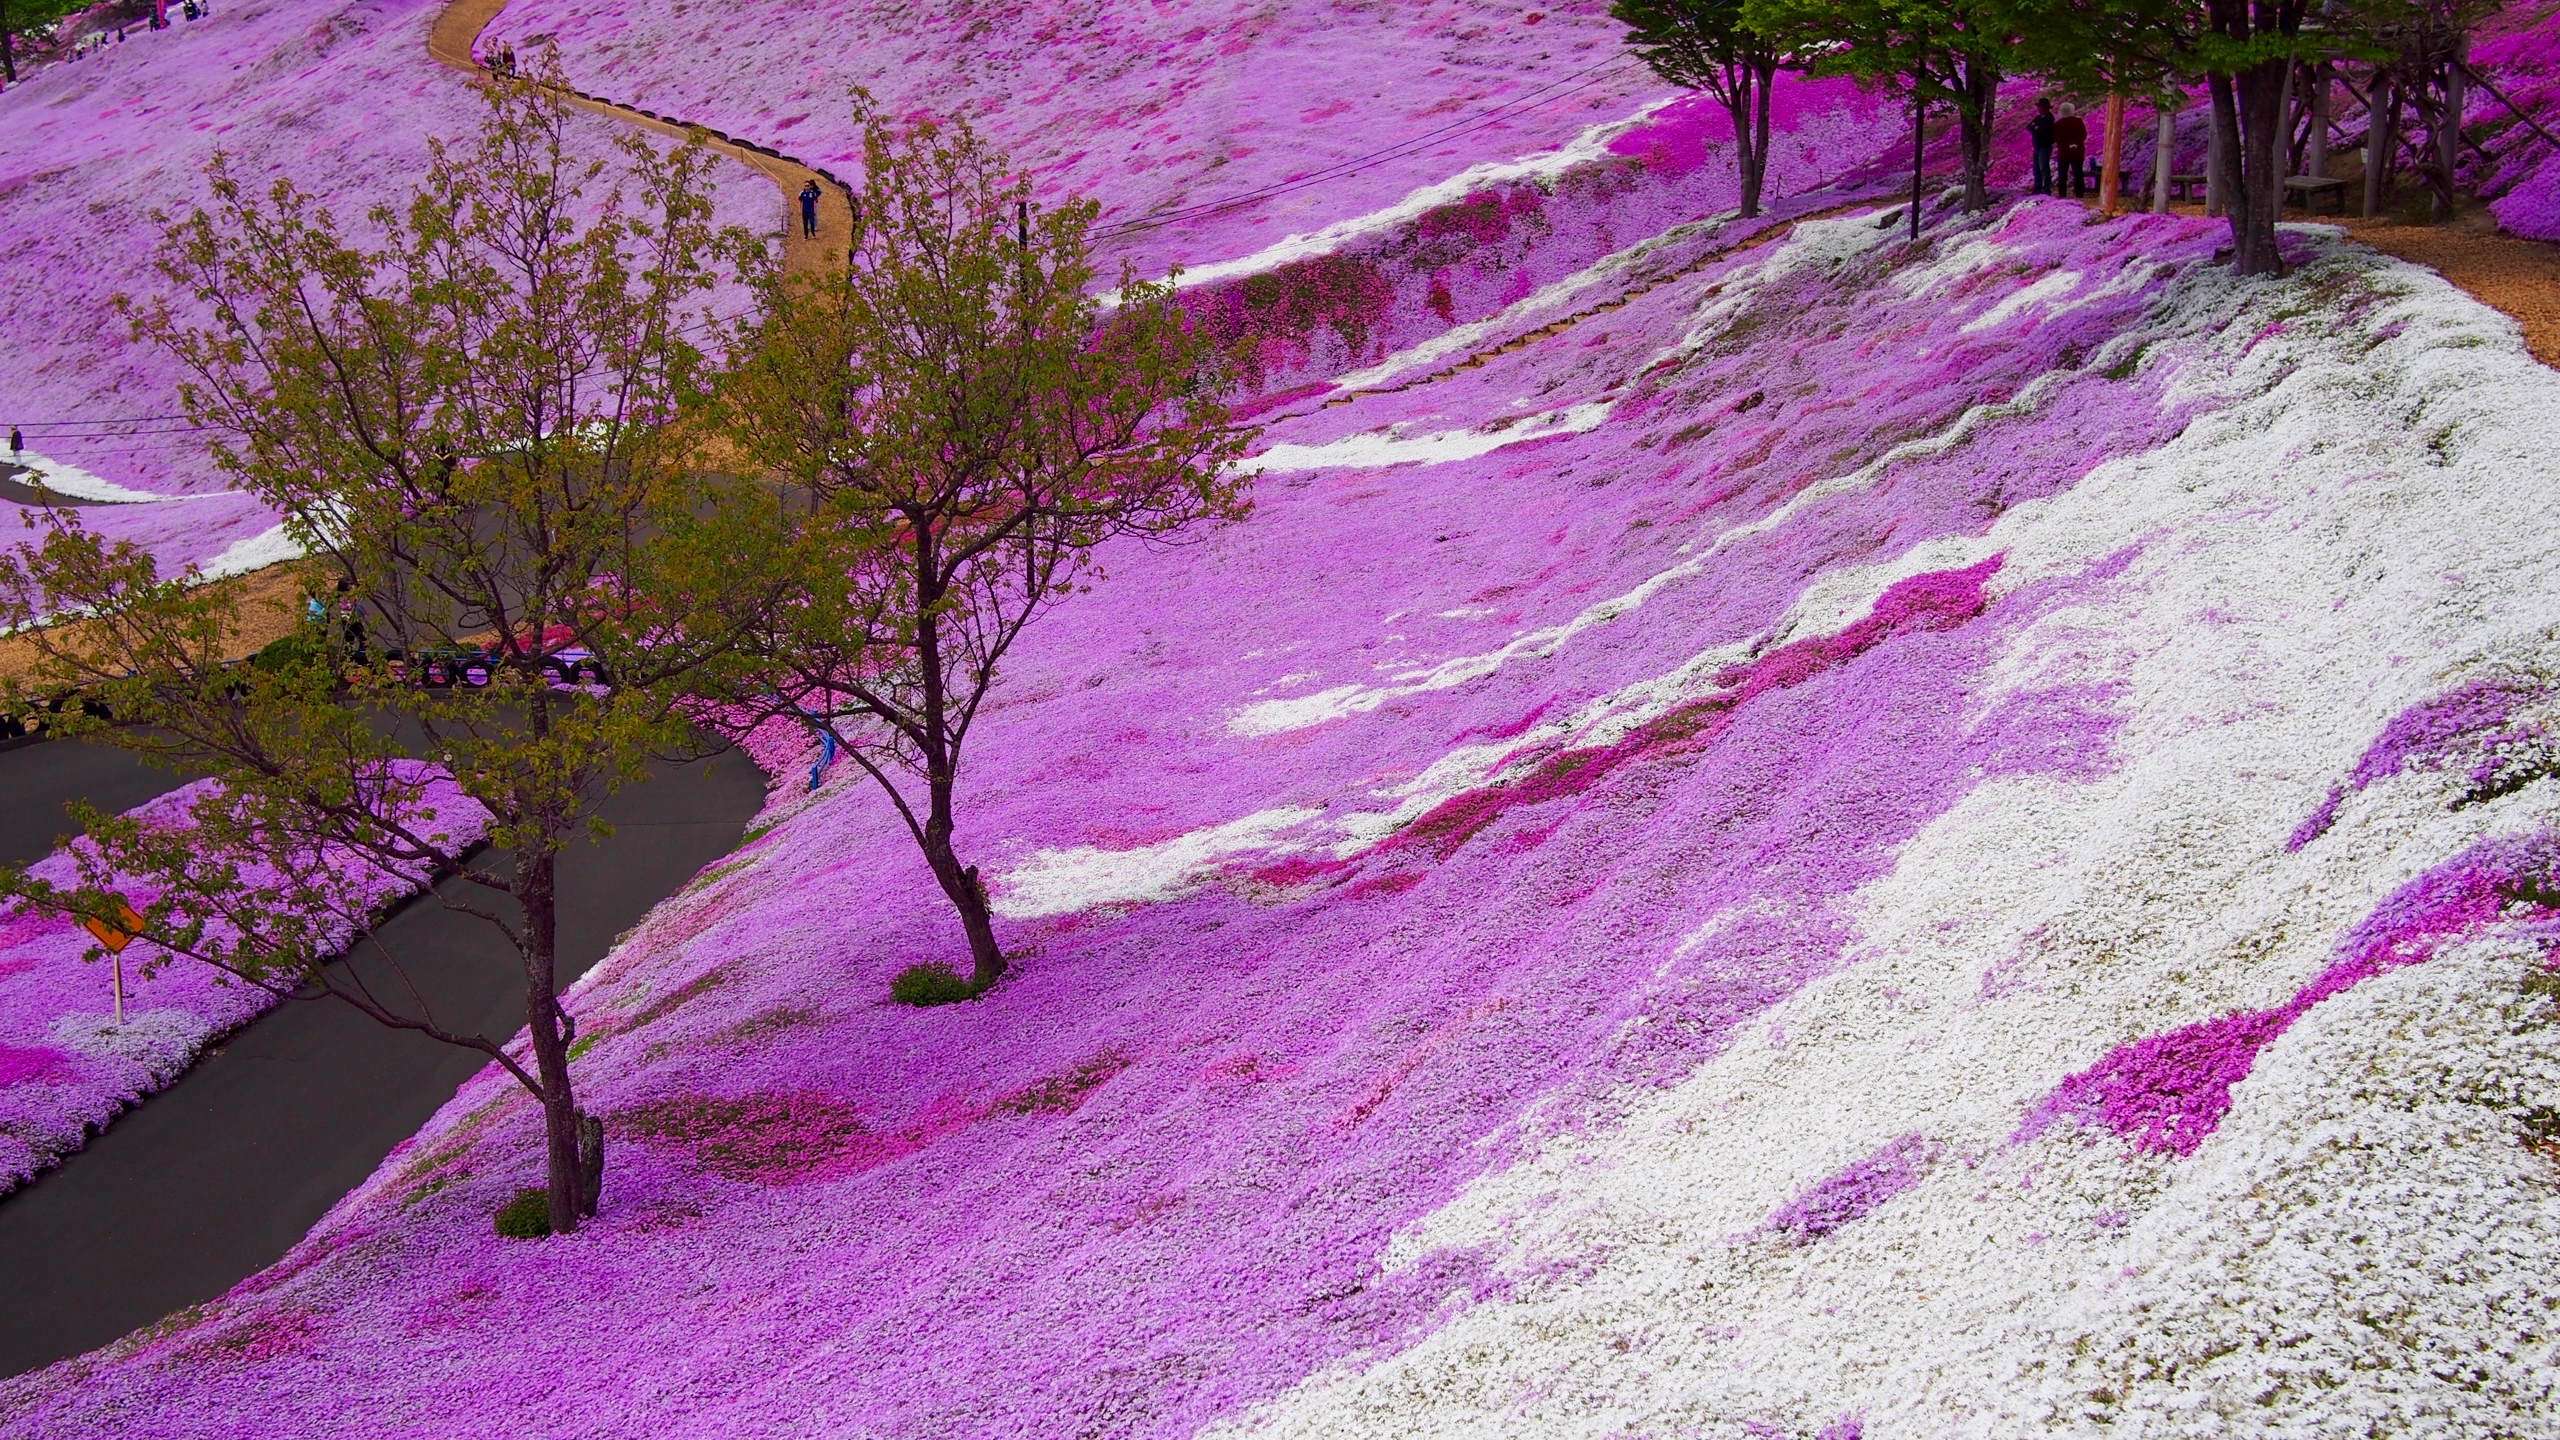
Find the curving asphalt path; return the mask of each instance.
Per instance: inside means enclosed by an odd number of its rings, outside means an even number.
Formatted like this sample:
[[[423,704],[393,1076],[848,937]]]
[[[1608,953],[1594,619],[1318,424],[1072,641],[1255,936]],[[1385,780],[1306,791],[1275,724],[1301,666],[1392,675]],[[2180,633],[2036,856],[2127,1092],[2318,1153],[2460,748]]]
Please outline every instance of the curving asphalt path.
[[[680,141],[700,130],[708,147],[762,173],[776,185],[781,203],[785,264],[793,271],[840,265],[851,243],[851,191],[840,177],[762,144],[565,86],[560,93],[573,105],[660,136]],[[431,24],[427,46],[431,59],[476,77],[489,73],[474,53],[480,35],[504,8],[508,0],[451,0]],[[819,184],[818,235],[805,238],[801,233],[797,197],[805,183]],[[531,56],[519,56],[520,63],[530,63]]]
[[[67,1162],[0,1200],[0,1374],[16,1373],[96,1347],[182,1306],[211,1298],[277,1259],[480,1067],[480,1057],[413,1035],[385,1031],[340,1002],[290,1001],[231,1036],[172,1085],[121,1117]],[[735,846],[766,793],[763,778],[742,754],[660,769],[604,806],[618,833],[602,845],[575,848],[562,863],[562,963],[568,977],[581,974],[651,906]],[[375,932],[384,949],[404,957],[434,1013],[448,1025],[503,1037],[521,1028],[523,984],[513,956],[490,926],[422,900],[397,912]],[[60,805],[75,794],[109,809],[127,808],[173,787],[175,778],[108,747],[49,742],[0,753],[0,860],[30,861],[50,852],[68,825]],[[526,1181],[538,1184],[539,1157],[526,1157]]]
[[[0,1375],[17,1373],[99,1346],[180,1307],[214,1297],[277,1259],[481,1066],[476,1056],[412,1035],[384,1031],[343,1005],[322,1000],[285,1004],[241,1030],[53,1170],[0,1200]],[[564,979],[584,973],[649,907],[734,847],[765,796],[764,779],[742,755],[661,769],[604,807],[619,831],[605,845],[574,850],[563,864],[561,945]],[[0,753],[0,863],[29,863],[51,852],[69,828],[62,806],[77,797],[111,811],[131,808],[181,782],[109,747],[53,741]],[[489,926],[423,901],[399,910],[375,932],[382,948],[407,959],[428,1006],[449,1027],[503,1036],[520,1029],[523,986],[513,955]],[[786,263],[796,270],[836,263],[850,241],[849,191],[838,177],[752,142],[712,132],[709,145],[769,177],[783,202]],[[430,29],[429,54],[452,69],[484,74],[471,49],[506,0],[452,0]],[[682,120],[571,90],[570,103],[669,138],[692,133]],[[812,178],[822,187],[818,236],[799,235],[796,194]],[[0,481],[0,497],[39,499],[15,478]],[[362,950],[349,963],[368,968],[382,963]]]

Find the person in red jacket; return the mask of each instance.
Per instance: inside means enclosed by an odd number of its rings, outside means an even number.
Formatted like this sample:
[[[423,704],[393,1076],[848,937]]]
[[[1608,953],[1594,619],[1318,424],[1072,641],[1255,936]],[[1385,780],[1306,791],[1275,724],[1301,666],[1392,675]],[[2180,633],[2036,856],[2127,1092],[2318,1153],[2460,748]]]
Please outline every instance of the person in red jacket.
[[[2063,186],[2067,185],[2072,196],[2086,196],[2086,169],[2087,125],[2073,107],[2065,106],[2055,124],[2054,135],[2057,169],[2055,193],[2064,193]]]

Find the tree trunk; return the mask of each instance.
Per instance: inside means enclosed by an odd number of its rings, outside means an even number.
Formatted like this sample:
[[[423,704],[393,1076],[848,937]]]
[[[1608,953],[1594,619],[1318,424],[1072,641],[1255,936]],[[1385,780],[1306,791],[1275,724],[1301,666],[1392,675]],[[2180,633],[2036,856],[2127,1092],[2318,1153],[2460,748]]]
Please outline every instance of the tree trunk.
[[[996,983],[1007,964],[993,932],[990,906],[977,868],[960,863],[952,843],[951,788],[947,778],[930,781],[931,807],[924,830],[923,848],[938,883],[959,914],[971,949],[973,987],[982,990]]]
[[[576,1229],[590,1191],[600,1192],[602,1152],[600,1126],[592,1147],[596,1171],[591,1182],[581,1155],[582,1121],[572,1087],[556,983],[556,854],[530,854],[518,862],[519,901],[525,912],[525,954],[527,1022],[544,1111],[546,1141],[548,1218],[553,1234],[565,1236]]]
[[[2208,217],[2221,218],[2229,213],[2232,195],[2225,162],[2231,147],[2226,134],[2223,107],[2218,103],[2214,83],[2208,80],[2207,141],[2205,164],[2205,212]]]
[[[2442,105],[2434,136],[2441,186],[2435,205],[2435,218],[2440,221],[2453,218],[2458,194],[2458,169],[2464,105],[2463,64],[2458,47],[2448,58],[2445,66],[2441,93]]]
[[[1911,186],[1909,213],[1909,238],[1916,243],[1920,235],[1920,213],[1925,155],[1925,100],[1915,80],[1913,100],[1913,132]]]
[[[2236,271],[2247,276],[2276,276],[2284,272],[2276,237],[2283,195],[2280,177],[2284,142],[2284,99],[2291,61],[2278,60],[2254,66],[2237,76],[2238,161],[2239,187],[2233,214]]]
[[[2369,220],[2379,217],[2387,195],[2389,170],[2396,138],[2394,134],[2397,105],[2396,83],[2388,73],[2377,73],[2368,92],[2367,133],[2365,163],[2363,217]]]
[[[1754,113],[1753,72],[1747,65],[1730,69],[1725,101],[1735,138],[1736,160],[1739,183],[1739,217],[1746,220],[1759,216],[1762,180],[1754,144]]]
[[[2118,213],[2123,191],[2123,165],[2125,118],[2125,102],[2121,91],[2111,91],[2108,96],[2104,116],[2100,197],[2101,214],[2112,215]]]
[[[1745,216],[1758,215],[1764,197],[1771,132],[1772,93],[1777,67],[1775,61],[1763,61],[1754,66],[1755,94],[1755,112],[1750,145],[1750,167],[1746,175]]]
[[[16,84],[18,77],[15,69],[13,36],[5,5],[0,5],[0,77],[5,77],[5,83]]]
[[[2168,213],[2171,207],[2171,182],[2176,135],[2177,115],[2170,98],[2164,96],[2158,103],[2159,107],[2155,122],[2155,150],[2151,183],[2151,209],[2156,213]]]
[[[1962,94],[1958,107],[1960,137],[1963,156],[1963,202],[1967,210],[1977,211],[1989,208],[1988,170],[1990,164],[1999,75],[1995,68],[1980,60],[1968,59],[1965,63]]]

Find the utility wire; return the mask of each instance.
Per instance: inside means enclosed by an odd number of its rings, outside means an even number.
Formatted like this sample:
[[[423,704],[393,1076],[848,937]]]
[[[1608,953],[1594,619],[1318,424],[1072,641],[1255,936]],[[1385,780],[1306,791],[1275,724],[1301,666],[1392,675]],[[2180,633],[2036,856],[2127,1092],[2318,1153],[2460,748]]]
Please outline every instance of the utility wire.
[[[1107,240],[1212,217],[1312,187],[1327,185],[1416,153],[1431,146],[1524,115],[1534,108],[1599,84],[1609,71],[1642,58],[1629,50],[1580,68],[1523,94],[1372,151],[1347,158],[1292,179],[1193,204],[1164,208],[1089,231],[1088,240]],[[26,423],[40,432],[53,425],[88,424],[136,424],[189,420],[185,414],[145,416],[60,418]],[[82,440],[196,432],[216,428],[192,423],[164,429],[83,434],[39,433],[35,438],[51,441]],[[708,316],[674,328],[683,333],[697,333],[735,321],[740,316]]]
[[[1570,73],[1523,95],[1363,155],[1352,157],[1290,180],[1187,206],[1171,207],[1095,229],[1090,238],[1105,239],[1222,213],[1312,186],[1327,184],[1415,153],[1424,148],[1518,116],[1539,106],[1599,83],[1606,76],[1593,73],[1624,65],[1640,57],[1623,53]],[[1559,85],[1568,87],[1552,95]]]

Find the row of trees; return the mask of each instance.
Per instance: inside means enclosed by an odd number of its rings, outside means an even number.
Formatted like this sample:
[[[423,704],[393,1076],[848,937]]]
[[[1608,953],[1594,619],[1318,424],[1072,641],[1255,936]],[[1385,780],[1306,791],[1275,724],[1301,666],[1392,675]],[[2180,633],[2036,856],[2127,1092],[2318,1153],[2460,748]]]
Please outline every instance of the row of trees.
[[[1964,204],[1986,207],[1999,86],[2009,76],[2038,75],[2069,94],[2149,97],[2165,115],[2184,107],[2188,86],[2202,84],[2210,109],[2209,184],[2233,228],[2235,268],[2246,274],[2274,274],[2282,269],[2274,238],[2286,174],[2302,172],[2304,142],[2325,157],[2330,123],[2328,86],[2344,61],[2366,68],[2369,87],[2369,212],[2404,141],[2398,117],[2413,110],[2429,129],[2431,153],[2420,159],[2442,214],[2451,212],[2462,128],[2465,38],[2497,7],[2496,0],[1618,0],[1613,12],[1629,27],[1629,41],[1665,79],[1712,93],[1732,114],[1745,217],[1758,213],[1765,183],[1771,84],[1781,68],[1892,86],[1912,100],[1914,131],[1914,233],[1927,116],[1939,106],[1953,110],[1959,133]]]
[[[557,902],[562,855],[600,827],[597,805],[659,758],[698,752],[704,720],[731,732],[783,714],[829,731],[887,796],[961,920],[973,991],[1004,970],[984,887],[959,850],[955,795],[964,755],[1004,657],[1031,621],[1091,576],[1097,546],[1116,535],[1172,536],[1243,513],[1235,459],[1251,439],[1224,408],[1238,359],[1186,323],[1171,287],[1124,272],[1107,316],[1095,300],[1087,201],[1032,212],[1026,182],[968,128],[899,128],[866,111],[866,173],[846,262],[823,272],[788,271],[767,244],[713,221],[709,154],[698,141],[664,153],[633,138],[612,164],[579,160],[551,76],[493,82],[485,130],[469,145],[438,146],[410,203],[370,213],[364,243],[286,180],[258,192],[217,162],[210,207],[172,223],[158,266],[174,298],[127,305],[134,332],[182,365],[184,409],[213,435],[218,466],[281,513],[320,586],[343,580],[365,618],[306,662],[243,669],[223,663],[250,622],[236,591],[161,572],[148,553],[51,514],[39,541],[0,558],[0,628],[77,612],[87,623],[32,630],[39,661],[22,688],[92,694],[115,720],[73,716],[70,725],[222,782],[176,834],[90,811],[75,884],[0,872],[0,891],[25,908],[110,921],[130,899],[170,963],[203,963],[280,994],[331,994],[383,1022],[487,1054],[540,1103],[545,1119],[549,1227],[567,1233],[598,1204],[604,1139],[569,1075],[579,1022],[561,997]],[[350,863],[447,874],[437,899],[504,932],[525,972],[527,1047],[447,1027],[401,979],[418,957],[386,955],[372,985],[317,953],[313,916],[358,914]],[[351,642],[366,632],[409,646],[467,645],[497,654],[487,688],[427,691],[363,663]],[[391,776],[399,759],[432,760],[495,817],[487,851],[457,844]],[[561,688],[541,662],[569,641],[597,652],[611,687]],[[713,310],[734,285],[752,301],[735,317]]]

